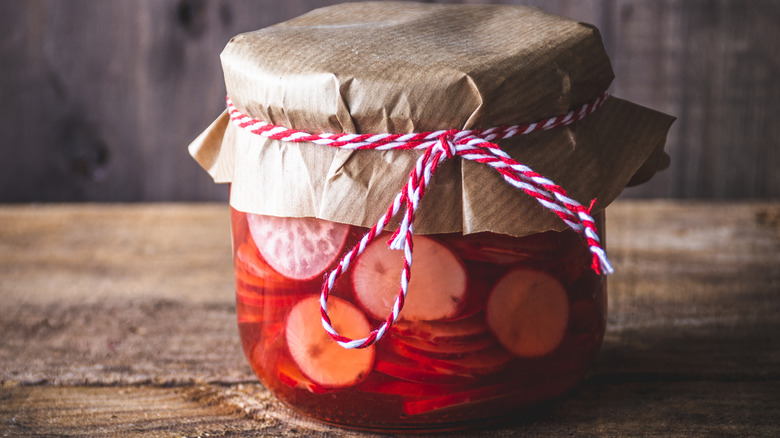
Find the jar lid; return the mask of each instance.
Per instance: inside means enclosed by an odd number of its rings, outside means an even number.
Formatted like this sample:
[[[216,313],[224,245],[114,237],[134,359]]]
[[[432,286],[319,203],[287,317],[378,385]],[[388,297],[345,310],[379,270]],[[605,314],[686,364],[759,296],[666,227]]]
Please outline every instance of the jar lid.
[[[597,28],[528,7],[489,5],[450,5],[397,2],[348,3],[319,9],[283,23],[232,38],[221,55],[228,95],[242,113],[273,124],[311,133],[407,133],[454,129],[477,129],[533,122],[563,114],[602,95],[614,77]],[[406,181],[421,151],[409,150],[366,151],[344,150],[308,143],[285,143],[259,136],[231,123],[225,113],[190,145],[190,152],[217,182],[232,182],[231,205],[242,211],[280,216],[313,217],[368,227],[374,225]],[[507,154],[564,187],[571,197],[586,205],[596,197],[596,212],[612,202],[649,157],[664,157],[663,148],[672,117],[611,97],[596,111],[578,123],[497,142]],[[494,169],[477,162],[453,159],[441,164],[421,203],[415,222],[415,233],[492,231],[517,236],[566,227],[559,218],[520,190],[507,184]],[[666,160],[653,158],[643,172],[653,174]]]

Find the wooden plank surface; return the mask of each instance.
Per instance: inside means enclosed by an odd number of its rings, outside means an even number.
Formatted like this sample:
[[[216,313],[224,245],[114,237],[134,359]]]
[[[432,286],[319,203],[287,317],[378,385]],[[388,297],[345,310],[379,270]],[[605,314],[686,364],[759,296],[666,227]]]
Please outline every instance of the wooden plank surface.
[[[0,178],[0,202],[61,201],[182,201],[227,199],[227,188],[213,185],[207,175],[187,156],[186,145],[217,116],[223,107],[225,90],[218,55],[231,36],[274,24],[339,0],[209,0],[71,1],[32,0],[0,2],[0,150],[4,165]],[[780,100],[780,67],[775,50],[780,44],[780,2],[769,0],[690,0],[516,0],[501,2],[536,6],[599,26],[616,74],[614,94],[680,118],[671,131],[667,148],[673,158],[671,168],[647,184],[628,191],[629,196],[691,198],[780,198],[780,161],[778,107]],[[488,3],[492,0],[441,1],[448,3]]]
[[[257,383],[242,355],[235,323],[227,207],[213,204],[0,206],[0,368],[0,436],[80,435],[113,436],[371,436],[315,423],[288,410]],[[610,317],[604,347],[584,382],[558,402],[521,415],[513,425],[449,436],[741,436],[778,436],[780,426],[780,203],[687,203],[656,201],[621,201],[608,211],[608,251],[617,271],[610,279]]]

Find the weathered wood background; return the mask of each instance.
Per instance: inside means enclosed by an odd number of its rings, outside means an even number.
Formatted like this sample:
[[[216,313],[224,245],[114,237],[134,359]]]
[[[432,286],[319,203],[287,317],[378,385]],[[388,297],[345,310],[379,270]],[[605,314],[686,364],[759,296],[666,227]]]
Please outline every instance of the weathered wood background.
[[[336,0],[250,0],[20,1],[0,0],[0,202],[59,201],[98,201],[225,200],[228,188],[214,185],[186,154],[186,145],[222,110],[224,92],[218,54],[232,35],[274,24]],[[780,2],[772,0],[656,0],[520,0],[503,3],[531,4],[599,26],[615,68],[614,94],[677,116],[666,148],[674,158],[670,169],[645,186],[628,190],[626,196],[693,198],[780,198],[780,54]]]

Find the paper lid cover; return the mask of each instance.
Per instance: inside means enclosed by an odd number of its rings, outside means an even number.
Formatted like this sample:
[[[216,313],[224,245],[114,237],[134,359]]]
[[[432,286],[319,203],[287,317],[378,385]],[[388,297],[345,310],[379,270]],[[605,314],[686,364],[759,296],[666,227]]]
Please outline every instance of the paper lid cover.
[[[346,3],[319,9],[283,23],[234,37],[221,54],[228,94],[242,112],[270,123],[309,132],[406,133],[453,129],[472,129],[531,122],[562,114],[599,96],[607,89],[614,75],[596,27],[525,7],[489,5],[448,5],[399,2]],[[231,205],[242,211],[280,216],[314,217],[368,227],[374,224],[406,181],[420,151],[348,151],[307,143],[285,143],[266,139],[231,124],[225,113],[190,145],[190,152],[217,182],[231,182]],[[509,155],[563,186],[570,196],[586,205],[596,197],[598,211],[615,199],[643,164],[642,174],[650,175],[669,163],[663,148],[672,117],[612,97],[593,114],[576,124],[498,142]],[[424,197],[414,225],[417,233],[492,231],[516,236],[565,227],[561,220],[523,192],[506,184],[495,170],[478,163],[453,159],[441,165]]]

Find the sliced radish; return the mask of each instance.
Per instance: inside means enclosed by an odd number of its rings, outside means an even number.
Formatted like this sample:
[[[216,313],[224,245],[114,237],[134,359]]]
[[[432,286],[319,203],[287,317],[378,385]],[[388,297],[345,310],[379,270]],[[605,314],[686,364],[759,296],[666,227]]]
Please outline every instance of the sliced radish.
[[[269,266],[259,255],[257,248],[251,243],[243,243],[237,248],[234,260],[236,283],[248,287],[259,289],[263,292],[267,290],[279,290],[295,288],[300,286],[296,282],[281,275]]]
[[[505,384],[500,384],[496,385],[483,387],[446,395],[438,397],[426,398],[419,400],[408,400],[404,402],[403,409],[407,415],[418,415],[434,411],[448,408],[463,407],[469,403],[480,403],[490,400],[508,397],[509,395],[516,396],[516,388]]]
[[[298,300],[296,296],[292,295],[257,294],[252,291],[241,288],[237,288],[236,293],[236,301],[237,313],[241,319],[262,322],[283,321],[286,314],[289,310]]]
[[[280,322],[273,323],[239,322],[238,327],[240,332],[242,345],[250,365],[255,372],[261,379],[265,379],[267,375],[266,371],[275,370],[277,359],[280,355],[268,353],[278,351],[284,347],[284,324]]]
[[[305,376],[297,369],[293,363],[288,360],[280,359],[277,368],[277,377],[279,381],[291,387],[308,390],[310,392],[321,394],[327,392],[327,389],[313,382]]]
[[[249,274],[259,278],[266,279],[273,281],[277,280],[282,280],[282,277],[275,271],[270,268],[259,256],[257,248],[250,243],[242,243],[236,251],[235,258],[235,264]]]
[[[404,306],[400,314],[400,319],[429,321],[455,317],[463,306],[467,289],[467,275],[461,260],[446,247],[431,238],[423,236],[415,236],[411,277]],[[357,260],[352,276],[353,287],[358,301],[374,318],[383,319],[389,314],[400,290],[400,282],[403,266],[403,252],[389,249],[384,238],[380,237],[369,245]]]
[[[285,334],[290,354],[302,373],[321,386],[329,388],[347,387],[359,383],[370,373],[374,361],[375,349],[373,345],[362,349],[344,349],[333,340],[324,330],[321,324],[319,296],[311,296],[304,299],[294,306],[288,315]],[[343,299],[331,297],[328,302],[328,310],[333,326],[340,334],[354,339],[367,337],[371,330],[368,320],[358,308]]]
[[[413,337],[421,341],[436,345],[441,344],[466,344],[486,338],[490,338],[490,333],[483,313],[479,313],[464,319],[452,321],[399,321],[391,328],[391,332],[404,336]]]
[[[457,359],[442,360],[433,358],[430,359],[431,365],[444,372],[468,376],[475,375],[488,375],[496,373],[506,368],[514,357],[500,345],[496,344],[473,353]]]
[[[560,282],[550,275],[542,271],[527,269],[516,269],[508,273],[495,285],[488,298],[486,309],[486,320],[489,327],[500,343],[508,350],[518,356],[525,357],[543,356],[553,351],[561,342],[566,331],[569,315],[569,304],[566,292]]]
[[[275,322],[271,323],[263,323],[262,351],[268,352],[283,348],[285,325],[281,322]],[[260,352],[260,344],[258,344],[257,351]]]
[[[471,353],[459,356],[452,356],[448,358],[438,358],[405,349],[398,344],[389,343],[389,348],[395,351],[399,355],[407,357],[426,369],[430,369],[442,374],[449,375],[474,376],[491,374],[500,371],[506,367],[514,356],[497,343]]]
[[[472,382],[473,378],[459,375],[452,373],[444,373],[440,371],[429,367],[414,360],[396,353],[389,349],[383,349],[378,353],[375,368],[378,371],[389,376],[410,382],[441,385],[453,385],[464,384]]]
[[[483,275],[477,271],[475,276],[475,270],[469,268],[467,274],[469,281],[467,293],[460,310],[456,316],[449,320],[454,321],[464,319],[484,311],[484,309],[488,294],[492,287],[492,285],[495,281],[489,281],[489,276]]]
[[[345,243],[350,227],[347,225],[314,218],[294,218],[247,214],[247,220],[251,236],[261,255],[274,270],[286,277],[297,280],[308,280],[322,274],[338,257]]]
[[[510,265],[541,258],[549,258],[555,254],[559,244],[557,233],[553,232],[535,234],[519,238],[491,233],[479,233],[460,236],[456,235],[447,239],[447,243],[451,245],[458,254],[465,259],[489,262],[501,265]]]
[[[273,306],[273,310],[288,311],[290,307],[298,301],[300,297],[293,294],[287,294],[283,293],[279,294],[271,293],[259,293],[252,289],[236,287],[236,300],[250,306],[271,308]]]
[[[497,341],[491,336],[486,336],[474,339],[467,342],[435,343],[426,342],[416,338],[397,335],[389,337],[387,343],[396,346],[394,350],[403,352],[410,357],[422,356],[440,359],[457,359],[476,352],[497,343]]]
[[[462,392],[465,385],[447,385],[411,382],[399,379],[387,375],[378,374],[360,384],[359,390],[364,393],[373,393],[399,395],[411,397],[438,397],[443,396],[457,392]]]

